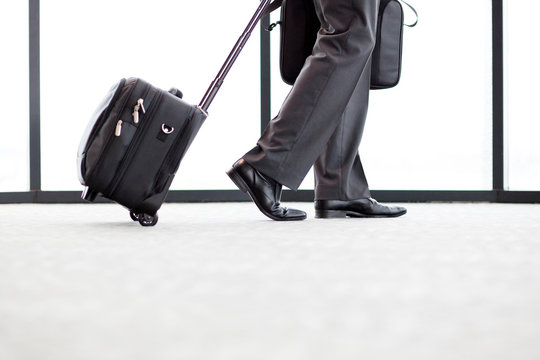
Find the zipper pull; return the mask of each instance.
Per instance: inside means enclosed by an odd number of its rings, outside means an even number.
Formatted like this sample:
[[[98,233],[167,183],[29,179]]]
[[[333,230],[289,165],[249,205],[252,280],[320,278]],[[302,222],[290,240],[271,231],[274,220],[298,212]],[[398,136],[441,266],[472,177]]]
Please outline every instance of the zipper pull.
[[[146,112],[143,103],[144,103],[144,99],[140,98],[134,108],[134,112],[132,113],[134,122],[136,125],[139,121],[139,109],[143,109],[142,110],[144,114]]]
[[[115,136],[118,137],[121,135],[122,127],[122,125],[123,121],[121,120],[120,119],[117,123],[115,131]]]
[[[138,107],[139,105],[141,109],[142,109],[143,113],[147,113],[146,112],[143,102],[144,104],[144,99],[140,98],[137,103]]]

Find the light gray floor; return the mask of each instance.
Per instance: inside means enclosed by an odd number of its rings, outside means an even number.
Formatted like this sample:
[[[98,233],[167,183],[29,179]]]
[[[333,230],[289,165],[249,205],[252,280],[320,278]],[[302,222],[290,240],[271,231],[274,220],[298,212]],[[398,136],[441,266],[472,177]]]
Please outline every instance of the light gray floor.
[[[540,359],[540,205],[448,204],[408,204],[409,214],[398,219],[372,219],[316,220],[310,203],[292,204],[309,211],[309,220],[282,224],[265,219],[251,203],[235,204],[166,204],[160,212],[160,223],[154,228],[143,228],[130,221],[126,211],[115,205],[0,205],[0,359],[73,360],[151,359],[258,360],[463,359],[479,360]]]

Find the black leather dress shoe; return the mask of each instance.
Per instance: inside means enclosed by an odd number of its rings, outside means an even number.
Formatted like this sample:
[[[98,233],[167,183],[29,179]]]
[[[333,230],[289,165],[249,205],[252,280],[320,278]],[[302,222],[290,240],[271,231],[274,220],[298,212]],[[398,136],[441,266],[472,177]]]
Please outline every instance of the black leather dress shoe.
[[[396,217],[404,215],[407,211],[406,208],[397,206],[388,206],[380,204],[375,199],[369,198],[364,199],[354,200],[349,201],[333,200],[319,200],[315,201],[316,218],[344,218],[348,216],[351,217]]]
[[[307,214],[301,210],[289,209],[280,205],[280,201],[282,192],[282,185],[259,172],[249,165],[244,159],[239,159],[227,173],[231,179],[241,191],[248,193],[251,198],[263,214],[274,220],[281,221],[305,220]]]

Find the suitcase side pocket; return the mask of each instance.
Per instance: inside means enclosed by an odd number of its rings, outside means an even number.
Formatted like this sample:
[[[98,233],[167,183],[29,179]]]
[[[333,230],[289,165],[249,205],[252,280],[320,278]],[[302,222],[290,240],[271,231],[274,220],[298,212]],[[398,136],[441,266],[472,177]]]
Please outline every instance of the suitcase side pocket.
[[[184,156],[199,130],[205,120],[205,116],[197,107],[186,121],[168,152],[155,178],[152,195],[160,193],[168,189],[168,185],[172,180],[175,175]]]
[[[96,109],[89,122],[82,137],[78,150],[77,160],[78,166],[78,174],[80,182],[84,185],[86,181],[88,173],[87,154],[89,148],[92,144],[98,131],[102,128],[104,123],[109,116],[114,106],[121,94],[126,82],[126,79],[122,79],[111,88],[100,104]]]
[[[87,137],[83,137],[80,148],[80,154],[79,156],[82,161],[79,167],[80,175],[82,185],[90,185],[94,179],[96,171],[100,168],[103,157],[115,136],[115,129],[126,107],[128,101],[139,82],[137,78],[131,78],[123,82],[123,86],[118,88],[114,97],[110,100],[106,109],[102,111],[100,117],[90,122],[91,131]]]

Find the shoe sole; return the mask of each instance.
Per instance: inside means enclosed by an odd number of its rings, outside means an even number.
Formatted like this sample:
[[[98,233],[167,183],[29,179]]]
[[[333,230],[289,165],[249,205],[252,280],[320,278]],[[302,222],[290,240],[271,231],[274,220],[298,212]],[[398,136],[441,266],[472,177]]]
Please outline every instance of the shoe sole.
[[[263,208],[259,204],[255,199],[255,197],[252,193],[249,187],[241,177],[237,175],[236,171],[232,168],[226,172],[235,185],[243,192],[248,194],[257,207],[264,215],[273,220],[278,221],[293,221],[302,220],[306,219],[306,216],[300,217],[288,218],[284,218],[276,217],[269,213]]]
[[[407,213],[406,210],[395,214],[383,215],[372,215],[355,212],[350,211],[334,210],[316,210],[315,214],[315,218],[323,218],[327,219],[336,218],[345,218],[349,217],[358,218],[389,218],[398,217],[403,215]]]

